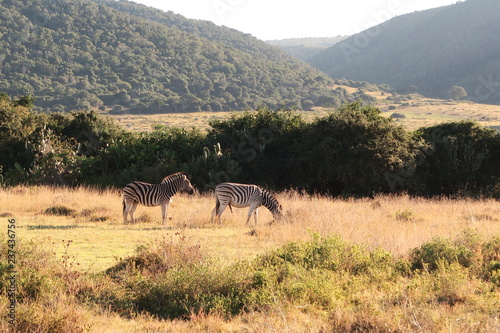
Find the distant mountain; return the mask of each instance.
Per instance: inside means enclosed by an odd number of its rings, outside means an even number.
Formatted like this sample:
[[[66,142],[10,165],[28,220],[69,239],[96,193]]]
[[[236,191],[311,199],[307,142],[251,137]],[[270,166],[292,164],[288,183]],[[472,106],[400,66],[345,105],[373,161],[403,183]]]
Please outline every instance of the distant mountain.
[[[500,104],[500,0],[468,0],[452,5],[400,16],[351,37],[318,54],[310,60],[311,64],[333,77],[365,81],[378,84],[385,83],[398,90],[415,90],[428,96],[446,98],[451,86],[463,86],[468,93],[468,98],[475,101]]]
[[[277,46],[289,54],[302,60],[306,61],[315,55],[326,49],[349,37],[347,36],[339,36],[335,37],[325,37],[303,38],[293,38],[277,40],[268,40],[267,43],[271,45]]]
[[[170,112],[236,110],[254,109],[261,105],[277,108],[283,106],[310,107],[316,105],[337,105],[349,99],[349,95],[330,88],[332,81],[324,74],[278,49],[249,35],[204,21],[186,19],[182,16],[126,1],[102,0],[1,0],[0,8],[0,90],[12,95],[32,94],[35,98],[35,105],[44,110],[64,111],[97,108],[114,112],[155,113]]]

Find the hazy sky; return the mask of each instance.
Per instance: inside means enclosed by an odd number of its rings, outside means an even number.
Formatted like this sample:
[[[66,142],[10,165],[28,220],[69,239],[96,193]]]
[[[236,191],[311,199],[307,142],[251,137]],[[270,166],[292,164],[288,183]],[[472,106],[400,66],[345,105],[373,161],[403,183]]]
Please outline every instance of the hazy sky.
[[[383,22],[392,17],[418,10],[433,8],[456,3],[458,0],[344,0],[340,1],[332,0],[182,0],[132,0],[135,2],[180,14],[188,18],[208,20],[220,25],[224,25],[252,35],[263,40],[299,37],[333,37],[339,35],[348,35],[356,33]]]

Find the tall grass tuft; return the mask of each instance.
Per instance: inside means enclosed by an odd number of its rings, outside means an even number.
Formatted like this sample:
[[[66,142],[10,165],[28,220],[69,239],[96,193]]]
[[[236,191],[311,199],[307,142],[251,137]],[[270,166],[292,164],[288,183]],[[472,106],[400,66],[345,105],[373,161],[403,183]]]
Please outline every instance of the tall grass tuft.
[[[91,325],[90,311],[76,302],[74,296],[68,286],[67,282],[75,283],[74,279],[69,277],[75,273],[64,268],[64,264],[55,258],[54,253],[47,248],[33,242],[20,242],[16,247],[16,257],[20,259],[16,261],[16,310],[15,327],[7,322],[12,318],[7,318],[4,310],[0,324],[0,331],[5,332],[65,332],[74,333],[87,332]],[[4,239],[1,243],[0,264],[0,304],[7,304],[9,295],[5,292],[10,284],[8,280],[12,275],[8,266],[3,264],[7,262],[6,258],[7,250],[7,243]]]

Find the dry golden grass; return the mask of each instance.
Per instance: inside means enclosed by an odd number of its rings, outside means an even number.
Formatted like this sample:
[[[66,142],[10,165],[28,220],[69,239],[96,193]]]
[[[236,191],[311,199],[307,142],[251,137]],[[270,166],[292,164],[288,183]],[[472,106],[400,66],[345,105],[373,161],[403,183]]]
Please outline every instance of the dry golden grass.
[[[210,129],[209,121],[214,119],[219,120],[227,119],[234,114],[238,114],[238,112],[226,111],[221,112],[203,112],[181,113],[164,114],[144,115],[110,115],[119,125],[128,130],[135,132],[147,132],[152,131],[155,125],[163,125],[169,127],[175,127],[187,129],[195,128],[204,131]],[[295,111],[296,113],[301,115],[307,121],[312,121],[318,117],[322,117],[328,114],[329,110],[321,107],[317,107],[312,111]],[[247,111],[251,112],[255,111]]]
[[[454,121],[474,121],[485,127],[494,127],[500,130],[500,106],[496,105],[492,105],[478,104],[466,101],[447,101],[432,99],[420,98],[418,99],[409,101],[404,105],[398,105],[396,110],[388,110],[388,106],[381,106],[381,110],[387,110],[383,114],[388,117],[394,113],[403,114],[406,118],[395,120],[400,124],[411,131],[419,128],[432,126],[440,123]]]
[[[196,128],[202,130],[209,128],[209,120],[216,119],[222,120],[230,116],[234,112],[193,112],[191,113],[178,113],[164,114],[142,115],[112,115],[111,117],[116,120],[117,123],[126,129],[131,131],[144,132],[152,131],[155,124],[156,125],[162,125],[170,127],[178,127],[187,129]]]
[[[373,199],[355,199],[345,200],[287,192],[276,194],[285,209],[285,220],[272,222],[272,215],[264,208],[259,209],[259,225],[244,225],[247,209],[234,209],[234,213],[227,211],[222,215],[223,225],[212,224],[209,218],[215,202],[211,195],[176,195],[169,211],[169,223],[166,229],[161,225],[160,208],[139,207],[136,213],[143,222],[134,225],[123,224],[120,190],[99,191],[86,188],[18,187],[0,189],[0,220],[16,219],[17,239],[21,242],[33,241],[54,251],[63,265],[79,271],[98,273],[116,264],[118,258],[132,256],[138,245],[151,244],[159,240],[196,244],[209,257],[229,265],[241,260],[247,260],[290,241],[309,240],[312,232],[324,235],[340,234],[344,239],[373,248],[381,247],[397,256],[405,256],[412,249],[437,236],[453,238],[466,229],[474,229],[486,238],[500,234],[500,202],[492,200],[461,200],[412,198],[408,196],[380,196]],[[300,307],[289,309],[262,309],[258,312],[246,312],[229,319],[213,314],[193,314],[189,321],[179,320],[161,321],[147,315],[138,315],[131,318],[124,318],[111,311],[71,308],[70,318],[92,318],[92,326],[85,329],[91,332],[303,332],[335,331],[327,325],[359,322],[352,312],[343,308],[348,304],[338,304],[327,319],[324,314],[306,311]],[[442,331],[465,331],[459,326],[474,327],[465,317],[460,323],[446,320],[447,309],[441,311]],[[392,322],[384,316],[384,309],[373,309],[373,316],[363,319],[370,321],[367,326]],[[436,309],[428,313],[402,314],[400,316],[415,317],[415,322],[425,331],[425,318],[436,315]],[[45,210],[56,207],[58,212],[67,207],[70,216],[49,215]],[[499,326],[499,322],[493,322],[482,325],[496,330]],[[407,304],[397,311],[413,311],[411,304]],[[416,284],[407,292],[418,292],[420,287]],[[385,297],[371,293],[366,294],[366,298]],[[394,310],[386,316],[395,316]]]
[[[395,113],[401,114],[406,117],[394,120],[410,131],[423,127],[427,127],[450,121],[474,121],[484,126],[494,127],[500,130],[500,106],[480,104],[464,101],[451,101],[426,98],[415,96],[411,100],[401,103],[395,103],[386,100],[388,95],[380,92],[366,92],[378,100],[373,104],[381,110],[383,116],[388,117]],[[152,131],[154,125],[159,124],[171,127],[178,127],[187,129],[196,128],[202,130],[210,129],[209,121],[213,119],[224,120],[236,112],[194,112],[190,113],[158,114],[154,115],[112,115],[119,125],[131,131],[140,132]],[[323,117],[332,110],[319,107],[315,107],[312,111],[294,111],[308,121]],[[390,105],[397,108],[389,111]],[[349,90],[357,90],[355,87]]]
[[[245,226],[247,209],[234,209],[234,214],[227,209],[222,216],[223,225],[212,224],[210,218],[214,203],[212,195],[200,195],[196,196],[176,195],[169,209],[169,221],[166,228],[161,225],[160,208],[139,206],[135,214],[141,222],[134,224],[123,224],[120,190],[99,191],[83,188],[19,187],[0,190],[0,214],[10,213],[18,225],[20,237],[24,240],[49,241],[53,243],[56,251],[61,254],[67,250],[80,265],[82,270],[100,271],[114,264],[116,259],[131,255],[138,245],[163,238],[174,239],[185,237],[198,244],[211,256],[230,262],[241,259],[245,259],[294,240],[308,240],[312,232],[322,235],[340,234],[347,240],[364,244],[372,248],[380,247],[397,255],[405,255],[408,251],[437,236],[453,238],[466,229],[474,229],[487,237],[498,234],[500,223],[500,203],[494,200],[448,199],[434,199],[412,198],[408,196],[380,196],[373,199],[355,199],[345,200],[288,192],[277,194],[285,210],[285,220],[272,222],[272,215],[264,208],[259,209],[259,224],[254,226],[252,217],[250,224]],[[46,212],[48,208],[60,206],[73,210],[70,216],[51,215]],[[74,241],[67,249],[65,243],[69,240]]]
[[[388,117],[395,113],[405,116],[394,120],[408,130],[414,130],[435,125],[446,122],[457,121],[474,121],[485,127],[492,127],[500,130],[500,105],[491,105],[476,103],[468,101],[456,101],[427,98],[417,94],[408,95],[409,98],[397,103],[387,99],[391,94],[380,91],[367,91],[353,87],[338,85],[332,85],[331,89],[343,88],[350,94],[362,92],[376,99],[372,104],[381,110],[383,116]],[[110,115],[121,126],[128,130],[136,132],[145,132],[152,131],[154,126],[158,124],[170,127],[177,127],[187,129],[195,128],[204,131],[210,128],[209,121],[214,119],[223,120],[239,112],[227,111],[220,112],[200,112],[142,115]],[[293,111],[311,123],[315,119],[328,115],[333,109],[319,107],[314,107],[312,111]]]

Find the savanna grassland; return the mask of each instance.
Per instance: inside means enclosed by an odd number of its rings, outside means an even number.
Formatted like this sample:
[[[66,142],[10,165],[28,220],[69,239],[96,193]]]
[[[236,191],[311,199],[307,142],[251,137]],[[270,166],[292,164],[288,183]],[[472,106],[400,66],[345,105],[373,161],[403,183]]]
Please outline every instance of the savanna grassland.
[[[482,126],[500,129],[500,106],[475,103],[468,101],[456,101],[427,98],[416,94],[404,95],[394,98],[390,97],[390,94],[378,90],[363,92],[373,98],[373,104],[381,110],[384,117],[393,117],[397,122],[408,130],[415,130],[420,128],[432,126],[446,122],[457,121],[474,121]],[[121,126],[128,130],[139,132],[151,131],[155,125],[173,126],[187,129],[196,128],[202,130],[208,129],[210,120],[224,120],[236,112],[222,111],[220,112],[194,112],[167,114],[140,115],[128,114],[111,116]],[[316,107],[309,111],[294,111],[308,121],[323,117],[333,111],[327,108]],[[350,93],[363,94],[362,89],[345,86],[333,86],[343,88]]]
[[[164,228],[160,222],[160,209],[140,206],[135,214],[139,221],[135,225],[123,223],[120,191],[38,186],[18,186],[0,189],[0,216],[4,230],[2,238],[6,239],[8,221],[15,219],[17,246],[17,332],[498,332],[500,328],[500,206],[497,200],[447,199],[427,199],[404,196],[379,196],[369,199],[342,199],[291,192],[278,193],[277,197],[284,207],[285,220],[273,221],[270,213],[261,207],[258,225],[244,225],[247,209],[234,209],[234,213],[224,212],[222,225],[212,224],[209,218],[215,202],[211,195],[176,195],[170,208],[168,225]],[[4,310],[1,331],[11,330]],[[0,297],[3,309],[7,309],[8,299],[3,293]],[[1,255],[3,263],[7,252],[4,245]]]

